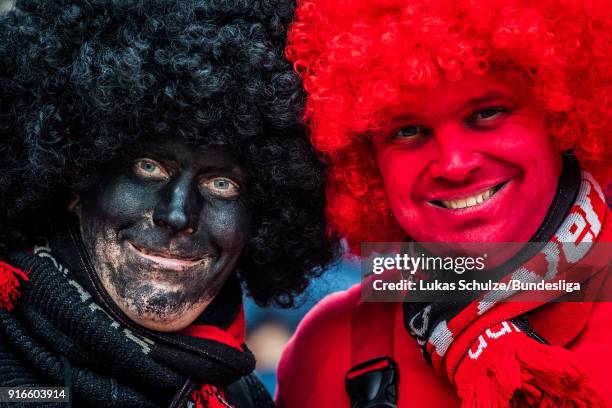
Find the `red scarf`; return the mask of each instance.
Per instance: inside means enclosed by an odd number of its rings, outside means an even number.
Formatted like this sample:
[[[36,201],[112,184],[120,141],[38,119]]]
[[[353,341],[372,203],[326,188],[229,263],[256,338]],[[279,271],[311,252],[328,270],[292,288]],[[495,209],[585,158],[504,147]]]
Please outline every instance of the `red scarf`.
[[[4,310],[10,312],[13,310],[15,303],[20,295],[20,283],[28,280],[27,274],[19,269],[11,266],[0,259],[0,310]]]
[[[606,406],[590,385],[588,369],[573,353],[563,348],[578,334],[591,310],[592,302],[548,303],[544,301],[532,302],[504,302],[510,296],[524,296],[526,292],[504,295],[488,292],[448,319],[439,321],[430,333],[423,348],[434,369],[456,385],[458,394],[464,407],[500,407],[523,406],[558,407],[572,406],[589,407]],[[553,283],[563,279],[584,284],[596,294],[604,279],[612,256],[592,243],[612,241],[610,215],[601,189],[591,175],[583,171],[578,196],[570,212],[550,241],[538,254],[503,279],[507,282],[514,277],[521,276],[524,283],[526,275]],[[549,318],[562,323],[564,330],[555,329],[545,323]],[[586,277],[584,269],[576,268],[580,264],[592,265]],[[527,324],[522,328],[518,321],[523,321]],[[426,307],[420,313],[427,313]]]
[[[245,336],[245,323],[244,308],[241,307],[239,314],[229,327],[224,330],[216,326],[208,325],[200,325],[194,324],[182,330],[179,334],[195,337],[215,340],[242,351],[244,351],[242,346]],[[227,400],[223,390],[213,385],[205,384],[194,391],[192,398],[195,404],[195,408],[235,408]]]

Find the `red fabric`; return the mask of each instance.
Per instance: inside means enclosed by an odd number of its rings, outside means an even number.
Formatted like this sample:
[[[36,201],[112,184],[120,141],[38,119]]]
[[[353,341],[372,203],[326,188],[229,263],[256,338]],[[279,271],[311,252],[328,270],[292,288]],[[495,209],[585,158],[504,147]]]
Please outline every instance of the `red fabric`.
[[[356,285],[348,291],[334,294],[322,301],[304,320],[286,349],[279,365],[278,376],[277,402],[281,408],[320,407],[350,407],[344,386],[344,377],[353,364],[351,357],[351,344],[371,342],[371,336],[394,335],[394,357],[399,367],[399,407],[457,407],[461,405],[457,392],[443,376],[439,375],[425,362],[415,341],[408,334],[403,325],[400,303],[374,304],[378,311],[378,318],[389,322],[385,326],[377,323],[377,327],[390,327],[387,333],[374,333],[361,339],[351,339],[351,320],[355,321],[355,311],[364,304],[360,302],[360,287]],[[539,381],[538,386],[552,393],[568,386],[566,379],[574,383],[577,398],[588,397],[582,393],[587,385],[604,400],[604,404],[612,406],[612,384],[609,380],[609,368],[612,364],[612,302],[584,303],[547,303],[529,315],[529,321],[533,328],[554,346],[562,346],[567,350],[537,344],[513,327],[506,338],[508,349],[523,350],[522,344],[528,340],[531,351],[534,342],[538,347],[535,353],[527,356],[531,371],[520,370],[515,364],[518,356],[506,354],[502,341],[488,347],[487,353],[501,360],[491,373],[509,386],[500,392],[509,392],[518,381],[525,390],[536,376]],[[459,365],[467,350],[487,328],[501,329],[495,325],[507,320],[508,314],[504,308],[493,308],[487,312],[487,318],[482,325],[473,325],[456,340],[445,364],[450,376],[458,369],[457,375],[467,379],[463,389],[466,406],[480,406],[477,401],[491,401],[491,395],[478,395],[479,391],[496,390],[490,383],[496,379],[477,374],[473,364]],[[612,219],[608,210],[600,242],[612,242]],[[602,290],[612,290],[612,280],[608,278],[609,264],[603,264],[598,279],[604,280]],[[541,305],[527,303],[516,303],[510,306],[517,315]],[[573,364],[580,359],[591,374],[587,384],[580,384],[584,369]],[[477,395],[467,396],[465,386],[471,381],[482,381],[472,389]],[[526,404],[533,398],[537,399],[539,390],[534,388]],[[549,406],[554,406],[554,401],[548,400]],[[365,318],[360,324],[369,325]]]
[[[344,389],[344,377],[351,367],[350,340],[352,311],[359,302],[361,286],[357,285],[349,290],[331,295],[318,304],[304,320],[284,352],[278,370],[278,384],[276,400],[280,408],[349,407],[349,400]],[[399,308],[396,313],[399,317],[395,324],[389,323],[395,333],[384,334],[396,336],[394,357],[399,367],[399,408],[424,408],[457,407],[461,405],[455,390],[444,377],[439,375],[425,362],[415,341],[408,335],[401,320],[401,304],[387,303],[380,309],[387,309],[389,313],[380,313],[381,320],[392,314],[394,308]],[[562,331],[569,329],[581,332],[566,348],[588,364],[592,371],[591,385],[602,395],[608,405],[612,407],[612,384],[609,369],[612,364],[612,302],[599,302],[594,304],[585,326],[579,327],[551,324],[553,330]],[[612,290],[612,278],[607,282],[608,290]],[[361,340],[367,343],[370,339]]]
[[[193,324],[182,330],[179,333],[184,335],[217,341],[244,352],[243,346],[245,335],[245,319],[243,306],[241,306],[239,313],[227,329],[224,330],[218,327],[209,325],[201,325]],[[225,400],[225,396],[222,389],[210,384],[203,384],[199,389],[195,390],[192,396],[196,408],[231,408],[232,406]]]
[[[201,325],[193,324],[180,331],[179,334],[194,337],[209,339],[222,343],[244,352],[242,345],[244,343],[245,335],[245,320],[243,307],[242,306],[239,313],[236,318],[226,330],[224,330],[218,327],[209,325]]]
[[[389,366],[389,362],[385,360],[386,361],[381,361],[370,366],[359,369],[351,372],[347,375],[347,379],[353,379],[367,373],[374,371],[383,369],[388,367]]]
[[[530,338],[510,321],[504,321],[488,328],[468,350],[456,372],[457,391],[462,401],[462,406],[483,408],[496,407],[511,407],[510,403],[520,390],[520,402],[530,407],[554,407],[563,406],[570,401],[577,406],[586,407],[605,407],[598,394],[591,386],[590,373],[586,365],[571,352],[561,347],[545,345]]]
[[[332,294],[319,303],[305,318],[285,350],[278,367],[278,385],[276,395],[276,402],[280,408],[350,407],[350,401],[345,391],[344,380],[346,374],[353,366],[351,355],[351,322],[354,312],[360,304],[361,285],[356,285],[347,291]],[[395,336],[395,348],[393,357],[399,368],[399,407],[458,407],[459,403],[454,390],[443,377],[436,374],[423,358],[419,347],[403,327],[401,303],[368,303],[379,309],[379,319],[388,321],[390,316],[395,316],[396,322],[388,322],[387,326],[394,329],[387,333],[371,333],[371,336]],[[370,336],[355,341],[370,344]]]
[[[223,391],[214,386],[210,385],[205,385],[194,391],[193,398],[192,396],[196,408],[227,408],[232,406],[227,403]]]
[[[13,310],[16,299],[19,297],[20,293],[19,289],[20,283],[20,279],[27,281],[28,279],[26,273],[0,260],[0,310],[4,310],[9,312]]]

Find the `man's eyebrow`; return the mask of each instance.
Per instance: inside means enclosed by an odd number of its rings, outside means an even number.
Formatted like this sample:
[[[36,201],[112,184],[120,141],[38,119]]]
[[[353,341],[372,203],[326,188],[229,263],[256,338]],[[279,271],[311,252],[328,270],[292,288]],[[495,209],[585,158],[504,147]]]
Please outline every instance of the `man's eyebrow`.
[[[166,165],[167,164],[173,165],[178,163],[180,161],[176,157],[173,152],[169,151],[165,151],[161,148],[151,147],[142,151],[142,154],[140,154],[140,157],[152,159],[158,161],[162,164]]]
[[[502,91],[495,90],[489,91],[481,95],[473,97],[468,100],[459,107],[453,108],[449,111],[453,111],[457,109],[462,109],[471,107],[495,100],[507,100],[511,98],[509,94]],[[395,116],[394,115],[393,120],[396,121],[411,120],[419,117],[419,115],[413,112],[407,112],[405,111]]]
[[[495,100],[508,99],[509,95],[501,91],[489,91],[479,96],[469,99],[462,107],[471,107]]]

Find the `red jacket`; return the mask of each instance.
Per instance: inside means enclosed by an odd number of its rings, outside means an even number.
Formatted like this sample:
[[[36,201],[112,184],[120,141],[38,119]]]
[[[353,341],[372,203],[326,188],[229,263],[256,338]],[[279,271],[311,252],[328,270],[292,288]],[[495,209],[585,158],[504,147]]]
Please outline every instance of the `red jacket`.
[[[278,368],[277,404],[282,408],[350,407],[350,401],[345,389],[345,377],[348,371],[358,363],[378,357],[390,356],[397,363],[399,372],[398,397],[398,407],[455,407],[461,405],[456,393],[446,378],[439,375],[427,364],[415,339],[410,336],[405,328],[403,318],[403,308],[401,303],[363,303],[359,284],[346,291],[332,294],[319,303],[305,318],[285,350]],[[612,407],[612,384],[610,380],[612,363],[612,302],[591,303],[549,303],[528,316],[530,326],[555,345],[562,346],[572,351],[590,367],[593,373],[592,386]],[[603,262],[601,276],[604,280],[599,292],[607,294],[606,299],[612,294],[612,280],[609,276],[610,264]],[[608,210],[603,226],[599,242],[612,243],[612,217]]]
[[[345,374],[355,363],[351,361],[351,326],[352,316],[360,300],[360,289],[357,285],[346,291],[332,294],[319,303],[305,318],[283,354],[278,371],[277,405],[282,408],[320,407],[341,408],[350,406],[344,383]],[[402,308],[400,303],[369,304],[381,309],[377,313],[380,319],[394,319],[395,323],[387,322],[394,328],[392,333],[371,333],[372,336],[389,335],[395,336],[393,356],[399,367],[399,407],[457,407],[461,404],[453,388],[446,379],[436,373],[425,361],[416,342],[405,330],[402,318]],[[567,348],[576,353],[592,366],[594,373],[594,388],[599,389],[608,403],[612,407],[612,383],[610,379],[612,363],[612,303],[595,303],[581,331],[581,327],[558,327],[576,337]],[[605,283],[607,290],[612,290],[612,278]]]
[[[402,303],[363,303],[359,284],[346,291],[332,294],[319,303],[305,318],[285,350],[278,368],[277,404],[282,408],[335,408],[350,407],[350,401],[345,388],[345,377],[348,371],[359,363],[379,357],[390,357],[397,363],[399,374],[398,407],[458,407],[460,403],[455,391],[446,378],[439,375],[427,364],[415,339],[408,334],[404,324]],[[529,326],[555,346],[562,346],[571,351],[589,367],[593,375],[589,381],[592,388],[612,407],[612,383],[611,379],[612,356],[612,302],[578,303],[548,303],[527,315]],[[591,253],[594,257],[584,259],[585,264],[602,268],[592,284],[603,281],[599,289],[600,299],[612,300],[612,279],[608,276],[611,269],[607,249],[604,245]],[[612,213],[605,207],[598,242],[612,243]]]

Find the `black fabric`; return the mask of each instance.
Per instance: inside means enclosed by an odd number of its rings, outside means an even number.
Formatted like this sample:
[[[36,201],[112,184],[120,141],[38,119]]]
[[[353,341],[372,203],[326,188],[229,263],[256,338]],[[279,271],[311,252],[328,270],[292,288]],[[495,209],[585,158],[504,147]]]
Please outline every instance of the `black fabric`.
[[[244,377],[224,389],[228,402],[237,407],[244,408],[273,408],[274,404],[269,394],[263,385],[259,380],[255,374],[252,374]]]
[[[113,322],[76,288],[50,261],[26,254],[10,254],[7,260],[11,264],[29,272],[30,278],[13,313],[0,312],[0,347],[10,360],[2,360],[2,367],[11,366],[0,379],[1,384],[41,386],[65,386],[62,355],[71,361],[72,393],[76,406],[109,407],[153,407],[164,406],[185,379],[178,374],[156,363],[118,327],[112,328]],[[16,377],[16,372],[27,373],[28,379]]]
[[[577,160],[572,154],[564,154],[563,159],[563,168],[559,178],[556,192],[550,207],[541,225],[529,242],[540,243],[542,245],[533,245],[527,246],[508,261],[502,265],[486,272],[493,280],[500,279],[518,267],[537,254],[550,239],[557,230],[571,209],[579,190],[581,169]],[[409,322],[414,318],[418,318],[427,315],[429,320],[418,325],[424,329],[418,336],[423,354],[427,362],[431,365],[431,358],[426,349],[427,340],[438,324],[444,320],[449,320],[470,304],[470,302],[478,297],[481,293],[475,292],[471,300],[465,302],[428,303],[422,302],[403,302],[403,317],[405,329],[410,332]],[[464,279],[469,280],[473,279],[467,271],[464,275]],[[530,336],[539,340],[536,333],[527,331]],[[422,313],[428,307],[428,313]],[[474,273],[482,273],[481,270]]]
[[[245,346],[244,352],[214,341],[171,334],[155,334],[151,336],[141,330],[137,331],[111,318],[81,285],[69,275],[67,270],[46,252],[42,251],[36,256],[24,253],[12,253],[5,259],[8,263],[28,272],[30,281],[23,285],[22,295],[12,313],[0,311],[0,385],[5,386],[60,386],[71,385],[75,407],[167,407],[182,388],[184,396],[192,393],[195,388],[192,384],[212,384],[223,388],[250,373],[254,367],[254,358]]]

